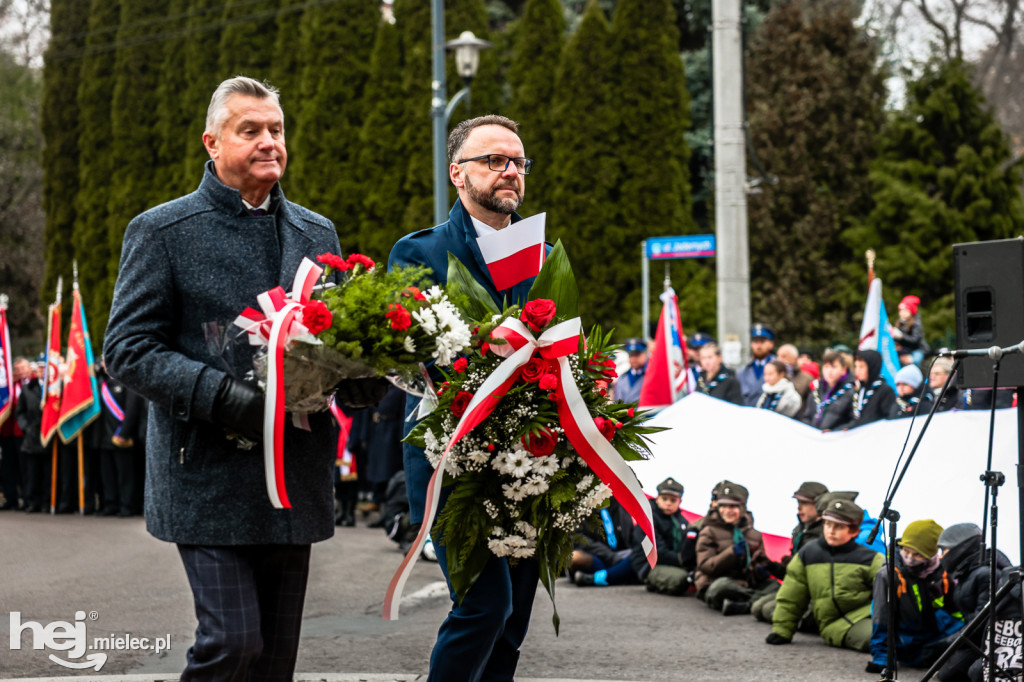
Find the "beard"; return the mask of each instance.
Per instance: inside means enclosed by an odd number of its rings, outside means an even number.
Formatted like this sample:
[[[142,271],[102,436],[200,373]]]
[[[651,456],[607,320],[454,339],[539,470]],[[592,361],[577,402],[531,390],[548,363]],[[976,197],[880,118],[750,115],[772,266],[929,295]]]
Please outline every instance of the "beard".
[[[474,186],[467,175],[465,182],[467,193],[471,199],[485,209],[502,214],[510,215],[518,209],[523,199],[523,194],[516,183],[497,184],[488,192]],[[496,195],[497,191],[504,188],[512,189],[516,194],[515,199],[507,198],[501,198]]]

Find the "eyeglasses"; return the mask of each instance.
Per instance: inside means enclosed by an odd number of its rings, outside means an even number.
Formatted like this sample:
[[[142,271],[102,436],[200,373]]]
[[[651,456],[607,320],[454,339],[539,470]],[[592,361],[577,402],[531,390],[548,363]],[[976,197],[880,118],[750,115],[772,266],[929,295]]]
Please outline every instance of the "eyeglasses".
[[[533,160],[525,157],[509,157],[505,155],[495,154],[488,154],[476,157],[460,159],[456,163],[460,164],[471,161],[487,161],[489,170],[496,172],[503,172],[507,170],[509,163],[513,164],[519,174],[526,175],[530,173],[532,168]]]

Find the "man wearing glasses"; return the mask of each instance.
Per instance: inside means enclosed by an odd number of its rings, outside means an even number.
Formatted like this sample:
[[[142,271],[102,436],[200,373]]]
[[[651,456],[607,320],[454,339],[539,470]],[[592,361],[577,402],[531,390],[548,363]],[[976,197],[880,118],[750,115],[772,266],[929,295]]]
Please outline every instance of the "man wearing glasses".
[[[489,115],[461,122],[448,137],[449,176],[459,194],[446,223],[404,236],[392,249],[388,267],[422,265],[429,267],[436,283],[446,284],[449,252],[459,259],[482,286],[487,289],[500,309],[503,301],[525,304],[533,277],[500,292],[493,284],[476,239],[504,228],[522,218],[515,212],[524,198],[525,176],[530,172],[533,160],[526,158],[516,123],[501,115]],[[512,680],[515,672],[521,644],[526,635],[539,576],[537,561],[520,559],[513,567],[506,558],[493,556],[460,605],[451,591],[453,607],[440,629],[430,662],[429,681]],[[423,519],[426,491],[432,471],[422,449],[405,444],[403,455],[412,526],[408,537],[414,537]],[[445,547],[435,543],[439,565],[448,577]],[[407,401],[407,415],[417,408],[419,399],[410,396]],[[415,424],[414,420],[406,421],[406,434]]]

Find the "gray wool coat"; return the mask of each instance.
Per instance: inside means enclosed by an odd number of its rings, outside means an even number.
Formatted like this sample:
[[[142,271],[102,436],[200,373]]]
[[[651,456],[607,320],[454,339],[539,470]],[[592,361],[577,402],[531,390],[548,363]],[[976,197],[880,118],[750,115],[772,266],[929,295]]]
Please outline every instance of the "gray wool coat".
[[[243,208],[240,192],[221,183],[209,161],[198,191],[139,214],[127,227],[104,347],[104,357],[110,374],[151,401],[146,458],[145,513],[148,531],[158,539],[185,544],[218,545],[269,544],[309,544],[334,535],[332,470],[338,434],[328,412],[311,415],[309,433],[287,424],[285,435],[285,477],[291,509],[275,510],[269,501],[265,487],[262,445],[245,451],[227,438],[225,429],[212,421],[214,398],[225,375],[242,378],[251,367],[253,351],[244,335],[237,337],[230,353],[220,353],[208,343],[203,330],[213,321],[234,335],[242,330],[230,324],[247,305],[258,309],[257,295],[279,284],[289,291],[301,259],[325,253],[341,254],[338,237],[330,220],[286,200],[278,184],[271,192],[270,215],[254,218]]]

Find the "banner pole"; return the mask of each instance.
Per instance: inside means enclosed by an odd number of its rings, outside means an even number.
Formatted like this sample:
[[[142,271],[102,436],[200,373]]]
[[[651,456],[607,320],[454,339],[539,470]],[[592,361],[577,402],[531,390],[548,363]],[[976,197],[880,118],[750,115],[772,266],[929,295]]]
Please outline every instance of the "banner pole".
[[[50,510],[51,514],[56,514],[57,481],[58,461],[58,442],[55,437],[53,440],[52,462],[51,477],[51,491],[50,502],[51,500]]]
[[[84,482],[85,478],[84,463],[84,446],[81,432],[77,439],[78,471],[79,512],[84,515],[85,505],[85,495]]]
[[[650,320],[649,305],[650,294],[649,275],[649,264],[647,256],[647,240],[642,240],[641,245],[642,295],[642,323],[643,327],[640,336],[641,339],[650,340],[649,333]]]

